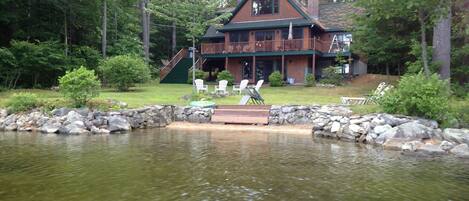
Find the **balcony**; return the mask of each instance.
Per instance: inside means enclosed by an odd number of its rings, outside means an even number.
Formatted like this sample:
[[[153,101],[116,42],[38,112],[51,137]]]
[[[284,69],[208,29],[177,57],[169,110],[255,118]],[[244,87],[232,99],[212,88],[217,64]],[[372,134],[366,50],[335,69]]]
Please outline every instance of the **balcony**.
[[[311,50],[324,52],[328,52],[330,47],[331,42],[323,41],[317,38],[310,38],[306,39],[279,40],[263,41],[238,42],[224,43],[202,43],[201,48],[201,54],[229,54],[244,53],[267,52],[272,52],[295,51],[304,51]]]

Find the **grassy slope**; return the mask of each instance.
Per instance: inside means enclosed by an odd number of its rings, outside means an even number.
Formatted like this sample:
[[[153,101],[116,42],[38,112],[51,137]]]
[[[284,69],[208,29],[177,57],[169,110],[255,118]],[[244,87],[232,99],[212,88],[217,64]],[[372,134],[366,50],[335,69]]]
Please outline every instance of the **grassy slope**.
[[[362,96],[369,93],[376,88],[379,82],[387,78],[384,76],[377,76],[373,75],[355,80],[349,85],[333,88],[328,88],[314,87],[308,88],[301,86],[293,86],[274,88],[265,86],[261,89],[261,93],[267,104],[327,104],[340,103],[340,96]],[[139,107],[144,105],[157,104],[170,104],[185,105],[189,102],[180,98],[191,93],[191,85],[183,84],[149,84],[136,87],[133,91],[127,92],[117,92],[111,89],[103,89],[100,95],[99,99],[113,99],[126,102],[132,107]],[[6,102],[12,94],[24,91],[35,93],[42,98],[61,98],[60,94],[56,92],[48,90],[39,90],[33,89],[31,90],[16,90],[0,93],[0,106],[4,106]],[[218,104],[237,104],[241,97],[237,95],[213,100]],[[214,86],[209,86],[209,90],[213,90]],[[395,78],[390,79],[395,81]]]

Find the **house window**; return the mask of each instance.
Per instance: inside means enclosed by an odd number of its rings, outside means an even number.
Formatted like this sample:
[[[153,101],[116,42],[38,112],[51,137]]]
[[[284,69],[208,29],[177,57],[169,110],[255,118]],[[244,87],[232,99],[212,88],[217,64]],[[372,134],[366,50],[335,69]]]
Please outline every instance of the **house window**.
[[[238,32],[231,32],[230,35],[230,42],[248,42],[249,40],[249,34],[248,32],[240,31]]]
[[[352,34],[348,33],[336,33],[332,39],[331,51],[329,51],[334,53],[338,52],[349,52],[350,50],[350,46],[352,42]]]
[[[303,39],[303,28],[293,28],[293,39]],[[289,33],[289,29],[282,29],[282,39],[287,40],[288,38]]]
[[[275,14],[279,12],[279,0],[253,0],[252,7],[252,15],[256,16],[260,15],[271,14]]]
[[[273,32],[275,31],[258,31],[255,33],[256,41],[269,41],[274,40],[275,33]]]

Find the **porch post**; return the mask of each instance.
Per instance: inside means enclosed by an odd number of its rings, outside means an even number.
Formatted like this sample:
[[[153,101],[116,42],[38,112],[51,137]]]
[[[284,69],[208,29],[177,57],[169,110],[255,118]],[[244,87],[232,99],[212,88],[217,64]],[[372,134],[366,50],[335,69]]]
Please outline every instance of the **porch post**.
[[[228,70],[228,64],[229,62],[228,57],[225,57],[225,70],[229,71]]]
[[[282,62],[281,67],[282,80],[286,79],[285,78],[285,57],[286,56],[282,55],[281,62]]]
[[[313,53],[312,62],[312,74],[315,79],[316,79],[316,55],[317,54]]]
[[[252,76],[253,82],[256,82],[256,56],[253,56],[253,69],[252,67],[253,70],[252,75],[253,73],[253,78]]]

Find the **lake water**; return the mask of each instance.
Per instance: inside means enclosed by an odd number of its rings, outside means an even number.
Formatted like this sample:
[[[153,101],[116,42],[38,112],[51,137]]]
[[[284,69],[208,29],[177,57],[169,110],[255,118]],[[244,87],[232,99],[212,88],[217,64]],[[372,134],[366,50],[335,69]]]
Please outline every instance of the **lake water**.
[[[162,129],[137,131],[130,134],[95,136],[65,136],[22,133],[0,133],[0,200],[65,200],[69,201],[100,200],[311,200],[469,200],[469,161],[458,160],[449,156],[441,158],[418,158],[400,155],[398,152],[384,151],[379,148],[329,140],[314,140],[309,136],[284,134],[244,133],[231,132],[227,133],[204,131],[179,131]]]

